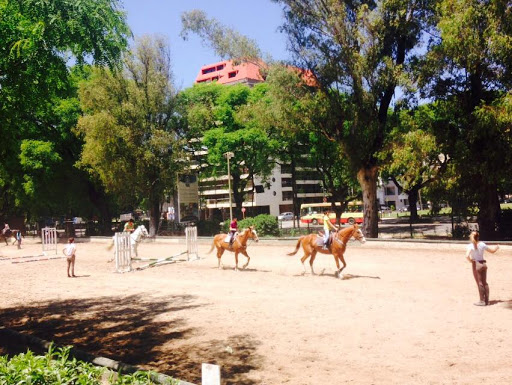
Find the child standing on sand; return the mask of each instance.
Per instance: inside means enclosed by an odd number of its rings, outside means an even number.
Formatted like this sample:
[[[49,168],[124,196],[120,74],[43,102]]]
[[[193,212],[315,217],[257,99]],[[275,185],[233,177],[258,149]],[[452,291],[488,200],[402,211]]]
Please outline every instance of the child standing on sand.
[[[68,277],[76,277],[74,273],[75,260],[76,246],[74,242],[74,238],[72,237],[68,239],[68,243],[64,249],[63,248],[63,253],[66,257],[67,261],[67,273]],[[70,266],[71,268],[71,276],[70,273]]]

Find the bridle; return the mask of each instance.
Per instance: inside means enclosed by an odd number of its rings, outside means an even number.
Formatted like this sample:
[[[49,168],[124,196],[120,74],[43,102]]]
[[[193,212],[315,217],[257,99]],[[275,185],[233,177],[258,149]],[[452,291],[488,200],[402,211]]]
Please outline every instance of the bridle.
[[[363,241],[365,238],[360,229],[358,229],[354,231],[354,233],[348,238],[349,240],[352,236],[353,237],[360,242],[364,242]],[[338,242],[342,246],[346,246],[347,242],[343,242],[345,241],[339,239],[338,237],[340,230],[336,231],[336,236],[334,237],[334,241]]]
[[[255,241],[257,242],[259,239],[254,229],[248,228],[244,230],[244,232],[240,234],[239,235],[236,239],[235,241],[241,246],[239,247],[247,247],[250,240]],[[244,234],[245,236],[245,232],[246,232],[248,231],[250,232],[247,238],[245,246],[241,243],[240,239],[243,233]],[[254,236],[249,236],[252,235]]]

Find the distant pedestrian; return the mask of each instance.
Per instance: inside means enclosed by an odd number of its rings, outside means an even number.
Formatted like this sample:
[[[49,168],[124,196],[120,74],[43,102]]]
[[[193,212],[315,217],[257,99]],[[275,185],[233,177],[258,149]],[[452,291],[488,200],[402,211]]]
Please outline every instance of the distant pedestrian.
[[[124,226],[124,230],[122,231],[126,232],[133,233],[135,229],[134,221],[131,217],[128,222],[126,222]]]
[[[489,304],[489,287],[487,281],[487,268],[486,261],[484,258],[484,252],[487,251],[494,253],[499,249],[498,245],[492,247],[487,245],[479,240],[479,234],[476,230],[470,233],[470,243],[467,247],[466,256],[467,260],[472,263],[472,269],[474,278],[478,288],[480,300],[473,304],[477,306],[485,306]]]
[[[74,273],[74,269],[76,256],[76,245],[74,242],[74,238],[73,237],[69,238],[68,243],[64,249],[63,248],[63,253],[66,257],[67,261],[67,273],[68,277],[76,277]],[[71,269],[71,276],[70,273],[70,267]]]

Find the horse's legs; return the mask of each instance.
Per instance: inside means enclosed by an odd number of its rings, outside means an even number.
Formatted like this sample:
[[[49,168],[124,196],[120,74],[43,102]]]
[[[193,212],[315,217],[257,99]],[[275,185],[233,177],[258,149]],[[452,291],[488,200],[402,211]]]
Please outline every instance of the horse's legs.
[[[305,251],[305,253],[303,257],[302,256],[301,261],[303,268],[303,275],[306,274],[306,269],[304,263],[310,255]]]
[[[238,253],[239,253],[237,250],[234,252],[235,256],[235,271],[238,271]]]
[[[223,248],[219,247],[218,246],[217,251],[218,265],[218,269],[224,268],[223,267],[223,265],[221,263],[221,258],[223,254],[224,250]]]
[[[316,257],[316,253],[317,254],[316,250],[314,250],[311,255],[310,262],[309,261],[312,275],[316,275],[313,268],[313,264]]]
[[[338,268],[337,272],[337,276],[340,277],[341,277],[341,273],[342,271],[346,266],[346,262],[345,262],[343,254],[340,255],[334,258],[336,258],[337,269]],[[338,259],[342,261],[343,267],[340,268],[339,264]]]
[[[246,252],[245,250],[240,252],[247,258],[247,262],[243,265],[242,269],[245,269],[248,265],[250,261],[250,258],[248,254],[247,255],[247,250]]]

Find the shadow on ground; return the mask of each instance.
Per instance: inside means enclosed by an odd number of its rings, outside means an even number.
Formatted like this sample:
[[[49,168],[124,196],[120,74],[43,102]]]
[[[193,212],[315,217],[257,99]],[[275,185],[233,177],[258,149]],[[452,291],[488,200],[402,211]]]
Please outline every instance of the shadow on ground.
[[[0,315],[0,324],[21,333],[31,335],[49,341],[53,341],[59,346],[72,345],[81,350],[97,356],[102,356],[146,369],[150,369],[177,378],[194,383],[201,383],[201,363],[217,364],[221,366],[223,384],[242,384],[253,385],[257,383],[248,378],[249,371],[260,367],[264,360],[254,352],[260,343],[247,335],[234,335],[221,340],[212,340],[194,344],[187,342],[190,338],[201,335],[201,330],[187,327],[185,310],[207,305],[198,303],[194,296],[174,296],[163,299],[147,298],[136,295],[122,297],[106,297],[46,303],[37,303],[30,306],[3,309]],[[4,346],[0,340],[0,354],[15,354],[26,351],[26,347],[14,346]]]

